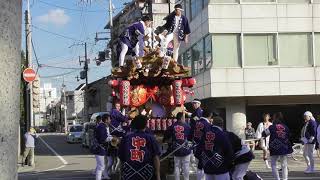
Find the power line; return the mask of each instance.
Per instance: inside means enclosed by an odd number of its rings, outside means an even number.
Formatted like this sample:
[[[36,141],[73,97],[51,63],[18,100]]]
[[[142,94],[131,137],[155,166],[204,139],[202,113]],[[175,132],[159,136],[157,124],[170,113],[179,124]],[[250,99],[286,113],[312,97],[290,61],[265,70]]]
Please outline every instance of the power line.
[[[44,64],[40,64],[41,69],[42,68],[47,67],[45,68],[49,68],[64,69],[74,69],[79,70],[83,68],[79,68],[67,67],[53,66]]]
[[[49,31],[45,29],[38,27],[34,25],[31,26],[34,27],[34,28],[47,33],[57,36],[67,39],[75,41],[78,41],[83,42],[81,40],[73,38],[74,37],[69,37],[64,35]]]
[[[43,4],[47,4],[46,5],[55,7],[71,11],[81,12],[82,11],[81,9],[77,9],[65,7],[63,6],[57,5],[50,3],[39,0],[37,1]],[[106,12],[106,10],[105,10],[99,9],[101,10],[86,10],[85,12],[95,13],[100,12]]]
[[[47,76],[40,76],[40,78],[44,78],[42,79],[47,78],[49,79],[50,78],[54,78],[61,77],[66,75],[71,74],[78,71],[79,70],[73,70],[75,71],[70,71],[65,73],[53,75]]]
[[[40,64],[36,53],[33,40],[31,39],[32,48],[35,56],[36,62],[39,69],[40,65]]]

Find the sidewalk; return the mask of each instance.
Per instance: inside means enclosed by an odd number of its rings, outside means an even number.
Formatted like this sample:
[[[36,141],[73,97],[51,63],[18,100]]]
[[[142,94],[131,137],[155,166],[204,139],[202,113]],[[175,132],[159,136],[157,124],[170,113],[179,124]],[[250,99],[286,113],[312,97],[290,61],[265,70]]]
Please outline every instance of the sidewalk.
[[[249,169],[256,172],[271,172],[271,169],[267,169],[263,160],[262,156],[262,152],[261,150],[257,150],[253,153],[255,154],[255,158],[250,164]],[[306,168],[306,164],[302,154],[300,154],[298,155],[298,159],[297,161],[293,159],[289,154],[288,159],[288,163],[289,171],[299,171],[303,172]],[[315,168],[318,172],[320,169],[320,160],[315,154]],[[270,161],[269,159],[269,163],[270,165]],[[280,167],[280,164],[279,165]]]

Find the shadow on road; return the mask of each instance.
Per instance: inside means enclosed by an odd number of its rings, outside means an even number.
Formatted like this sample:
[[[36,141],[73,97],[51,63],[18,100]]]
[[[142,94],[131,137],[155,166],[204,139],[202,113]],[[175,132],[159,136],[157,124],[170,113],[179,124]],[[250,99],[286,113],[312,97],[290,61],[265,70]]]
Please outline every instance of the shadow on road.
[[[40,172],[34,172],[24,173],[20,173],[18,177],[18,180],[93,180],[95,179],[95,175],[93,175],[91,170],[84,171],[74,170],[56,170],[58,171]],[[113,177],[112,175],[112,180],[120,180],[115,174]]]

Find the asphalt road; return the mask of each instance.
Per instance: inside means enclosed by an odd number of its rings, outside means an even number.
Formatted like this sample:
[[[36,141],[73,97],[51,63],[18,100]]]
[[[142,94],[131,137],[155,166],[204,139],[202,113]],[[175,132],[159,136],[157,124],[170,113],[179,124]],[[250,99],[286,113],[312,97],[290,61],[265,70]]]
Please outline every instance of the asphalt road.
[[[37,140],[37,144],[35,152],[36,154],[35,160],[37,165],[33,168],[29,167],[19,167],[19,180],[94,180],[95,178],[91,173],[95,166],[95,160],[93,155],[89,153],[88,149],[82,148],[80,144],[70,144],[66,143],[66,137],[62,134],[44,134]],[[320,171],[315,174],[307,175],[302,172],[306,166],[302,157],[297,162],[290,158],[289,159],[289,179],[300,180],[316,179],[320,180]],[[256,154],[256,159],[251,164],[249,169],[259,174],[263,179],[268,180],[274,179],[270,169],[266,169],[262,160],[259,150]],[[320,170],[320,162],[319,158],[316,158],[316,169]],[[190,178],[190,180],[196,179],[195,178],[194,174]],[[175,179],[171,175],[169,179]]]

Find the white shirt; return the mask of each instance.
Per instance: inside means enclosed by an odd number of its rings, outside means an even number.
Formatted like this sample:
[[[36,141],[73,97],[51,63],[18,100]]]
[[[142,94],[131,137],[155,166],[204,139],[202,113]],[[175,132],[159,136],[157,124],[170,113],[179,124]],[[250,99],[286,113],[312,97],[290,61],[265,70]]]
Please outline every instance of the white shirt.
[[[176,34],[178,34],[179,30],[179,27],[178,29],[179,25],[179,21],[180,23],[181,16],[175,16],[175,26],[173,32]]]
[[[271,123],[270,122],[268,127],[266,127],[263,122],[261,122],[258,126],[256,132],[256,138],[261,138],[262,136],[262,132],[267,129],[267,128],[273,124]]]

